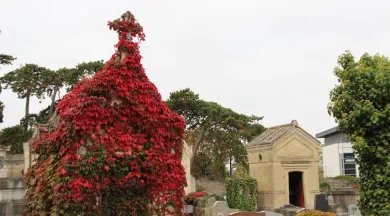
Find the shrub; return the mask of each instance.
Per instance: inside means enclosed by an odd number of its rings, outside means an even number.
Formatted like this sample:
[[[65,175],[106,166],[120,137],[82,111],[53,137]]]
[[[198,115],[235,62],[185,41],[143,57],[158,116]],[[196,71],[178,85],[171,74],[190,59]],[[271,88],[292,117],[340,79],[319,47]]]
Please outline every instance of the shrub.
[[[306,210],[308,211],[301,212],[296,214],[296,216],[337,216],[337,214],[330,212],[322,212],[314,210]]]
[[[230,208],[234,208],[239,209],[243,211],[256,211],[257,185],[256,180],[250,177],[244,172],[241,169],[234,177],[226,179],[226,183],[225,183],[227,194],[227,203]]]
[[[215,197],[216,201],[225,201],[224,197],[222,195],[214,194],[208,194],[202,197],[201,198],[201,199],[206,200],[212,197]]]
[[[389,139],[390,135],[389,124],[390,126],[390,59],[379,54],[372,56],[366,53],[357,62],[351,53],[348,51],[338,57],[338,66],[333,70],[339,82],[330,93],[330,102],[328,105],[328,113],[334,117],[341,130],[347,137],[352,142],[352,146],[357,156],[355,161],[359,167],[359,172],[361,177],[360,188],[359,209],[363,215],[374,216],[390,215],[390,195],[389,191],[390,187],[390,159],[389,155],[390,145]]]
[[[358,177],[352,176],[336,176],[338,177],[334,177],[334,179],[343,181],[347,183],[349,185],[355,185],[360,183],[360,179]]]
[[[200,192],[205,191],[205,187],[202,185],[196,184],[196,192]]]
[[[329,194],[330,192],[330,185],[326,182],[320,182],[320,188],[321,192],[325,192]]]
[[[208,195],[208,193],[204,191],[202,192],[193,192],[188,194],[185,198],[185,200],[184,200],[187,205],[193,205],[195,200],[195,199]]]
[[[225,201],[225,200],[224,196],[220,195],[215,195],[217,194],[213,195],[216,199],[218,201]]]

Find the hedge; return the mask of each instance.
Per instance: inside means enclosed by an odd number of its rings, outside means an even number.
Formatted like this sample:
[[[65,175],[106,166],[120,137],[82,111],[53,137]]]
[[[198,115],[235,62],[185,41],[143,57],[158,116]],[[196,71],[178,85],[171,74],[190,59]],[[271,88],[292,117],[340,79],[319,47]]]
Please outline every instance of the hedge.
[[[257,184],[256,180],[248,176],[239,176],[235,177],[226,179],[225,186],[226,186],[227,196],[226,198],[229,208],[239,209],[242,211],[255,211],[256,209],[257,188]]]

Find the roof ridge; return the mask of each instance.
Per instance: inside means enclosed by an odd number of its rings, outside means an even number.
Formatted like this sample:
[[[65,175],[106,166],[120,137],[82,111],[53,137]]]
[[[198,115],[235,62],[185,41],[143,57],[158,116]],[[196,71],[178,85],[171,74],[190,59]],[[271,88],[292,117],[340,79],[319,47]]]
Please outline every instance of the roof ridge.
[[[270,127],[267,129],[273,129],[283,127],[290,126],[294,126],[290,123],[286,124],[283,124],[275,126]]]
[[[290,132],[300,130],[302,133],[316,141],[320,142],[316,139],[309,133],[300,126],[298,124],[296,120],[293,120],[292,122],[288,124],[284,124],[271,127],[270,127],[265,131],[261,134],[259,135],[250,142],[248,143],[248,147],[251,146],[266,144],[271,144],[283,137]]]

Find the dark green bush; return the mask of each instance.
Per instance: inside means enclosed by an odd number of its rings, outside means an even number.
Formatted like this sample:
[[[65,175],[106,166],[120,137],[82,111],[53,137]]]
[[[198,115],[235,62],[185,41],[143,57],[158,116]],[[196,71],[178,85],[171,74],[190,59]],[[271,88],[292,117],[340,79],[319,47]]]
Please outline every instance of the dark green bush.
[[[320,182],[320,185],[319,185],[321,192],[327,192],[325,193],[330,194],[330,185],[326,182]]]
[[[229,208],[239,209],[243,211],[256,211],[257,189],[257,181],[249,176],[244,169],[237,168],[237,174],[231,178],[226,179],[225,184],[227,194],[226,199]]]
[[[224,197],[222,195],[214,194],[208,194],[200,198],[206,200],[212,197],[215,197],[216,201],[225,201]]]

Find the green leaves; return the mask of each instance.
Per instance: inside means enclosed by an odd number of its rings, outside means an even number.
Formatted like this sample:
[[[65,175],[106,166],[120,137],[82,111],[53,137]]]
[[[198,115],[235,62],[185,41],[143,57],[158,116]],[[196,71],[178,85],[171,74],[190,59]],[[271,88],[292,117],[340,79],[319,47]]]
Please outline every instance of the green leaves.
[[[390,61],[387,57],[378,55],[372,56],[364,54],[357,63],[350,52],[346,52],[338,58],[339,67],[335,69],[335,74],[338,78],[339,84],[331,91],[330,96],[331,102],[328,106],[329,113],[334,116],[340,127],[353,143],[353,147],[357,154],[357,161],[359,165],[361,180],[361,195],[359,203],[361,211],[365,215],[390,215],[390,208],[388,202],[390,196],[388,192],[390,187],[390,159],[389,155],[390,145],[389,139],[390,135]]]
[[[58,75],[56,76],[61,78],[62,84],[61,82],[62,85],[67,87],[67,91],[71,90],[73,86],[77,84],[82,78],[90,76],[96,73],[97,72],[102,70],[104,65],[103,60],[98,60],[100,61],[83,62],[77,65],[76,67],[68,69],[69,68],[63,68],[59,70],[55,73]]]
[[[14,154],[22,154],[23,152],[23,143],[27,141],[31,138],[32,132],[31,130],[27,131],[25,131],[23,127],[20,125],[15,125],[15,126],[4,128],[0,133],[0,145],[4,147],[10,147],[10,149],[9,153]]]
[[[17,59],[9,55],[4,54],[0,54],[0,65],[8,65],[12,64],[13,61]]]
[[[16,58],[12,56],[5,54],[0,54],[0,65],[8,65],[12,64],[13,61],[17,59]],[[1,34],[1,30],[0,32]]]
[[[17,59],[16,58],[12,56],[4,54],[0,54],[0,65],[12,65],[12,62]],[[0,100],[0,123],[4,122],[3,121],[3,116],[4,118],[3,113],[4,105]],[[0,93],[2,89],[0,87]]]
[[[229,208],[241,209],[239,210],[243,211],[256,211],[257,189],[257,184],[256,180],[250,177],[246,173],[246,175],[242,173],[231,178],[226,179],[225,184],[226,189],[227,193],[226,198]]]
[[[225,165],[233,160],[236,164],[246,164],[246,150],[244,146],[250,140],[264,131],[266,129],[258,122],[263,118],[254,115],[250,116],[238,113],[229,108],[224,107],[214,102],[203,101],[200,97],[188,88],[171,93],[169,98],[166,102],[170,109],[180,115],[185,119],[187,126],[187,135],[186,140],[193,148],[193,163],[197,172],[193,173],[198,177],[203,177],[207,173],[211,175],[221,177],[225,177]],[[211,161],[211,163],[205,163],[205,161]],[[202,151],[199,155],[198,151]]]
[[[208,127],[215,126],[223,128],[227,130],[236,130],[243,129],[249,125],[257,124],[263,117],[254,116],[250,116],[239,114],[228,108],[223,107],[215,102],[209,102],[199,99],[199,95],[192,92],[189,88],[185,89],[174,92],[171,93],[169,98],[166,102],[170,109],[174,111],[180,115],[184,118],[187,124],[188,129],[192,130],[202,125],[208,125]]]
[[[31,95],[35,95],[39,98],[42,98],[44,95],[44,91],[47,86],[47,83],[45,83],[45,77],[51,73],[49,69],[39,66],[35,64],[27,64],[21,67],[4,75],[1,79],[1,83],[3,83],[5,88],[11,88],[13,92],[17,93],[19,98],[25,98]]]

